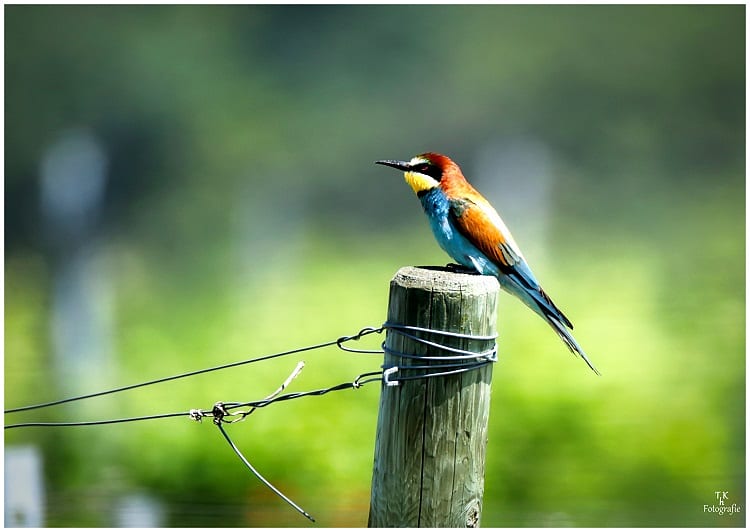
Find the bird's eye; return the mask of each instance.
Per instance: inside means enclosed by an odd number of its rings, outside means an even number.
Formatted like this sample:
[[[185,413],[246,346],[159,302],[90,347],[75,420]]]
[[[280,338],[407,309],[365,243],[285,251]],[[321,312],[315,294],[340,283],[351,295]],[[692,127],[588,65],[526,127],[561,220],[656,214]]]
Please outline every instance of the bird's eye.
[[[428,164],[424,163],[417,166],[416,170],[421,173],[426,174],[428,174],[430,168]]]

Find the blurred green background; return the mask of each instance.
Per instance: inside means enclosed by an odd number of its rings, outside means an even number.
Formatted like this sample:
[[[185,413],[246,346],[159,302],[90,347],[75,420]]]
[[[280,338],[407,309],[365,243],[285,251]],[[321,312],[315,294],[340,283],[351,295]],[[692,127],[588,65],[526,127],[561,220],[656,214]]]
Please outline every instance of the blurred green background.
[[[449,262],[433,240],[418,201],[398,173],[372,164],[378,158],[404,159],[428,150],[449,154],[501,213],[545,288],[576,325],[576,337],[604,375],[598,379],[522,304],[502,293],[499,320],[501,358],[494,375],[482,526],[742,526],[745,522],[745,6],[13,6],[5,7],[5,408],[43,402],[329,340],[384,321],[389,280],[400,266]],[[246,471],[213,426],[177,419],[88,428],[6,430],[6,500],[27,478],[7,478],[9,451],[34,449],[43,470],[43,526],[305,526],[309,525]],[[373,386],[274,405],[227,430],[261,473],[326,526],[366,526],[379,389]],[[379,367],[379,361],[329,349],[27,414],[7,414],[4,422],[111,418],[208,408],[216,401],[250,401],[269,394],[301,359],[308,364],[291,391],[334,385]],[[717,502],[718,490],[743,509],[732,515],[703,511]]]

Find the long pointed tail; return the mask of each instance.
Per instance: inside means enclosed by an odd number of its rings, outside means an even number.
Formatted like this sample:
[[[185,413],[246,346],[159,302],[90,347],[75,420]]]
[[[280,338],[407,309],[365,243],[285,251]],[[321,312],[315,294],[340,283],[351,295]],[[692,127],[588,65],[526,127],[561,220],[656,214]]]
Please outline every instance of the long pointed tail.
[[[545,313],[544,317],[567,346],[574,354],[578,354],[597,375],[601,376],[601,374],[588,358],[575,339],[563,324],[554,316]]]
[[[530,285],[515,273],[508,275],[502,275],[498,277],[502,287],[512,294],[516,296],[548,323],[573,353],[579,355],[596,375],[602,375],[590,361],[583,350],[568,330],[573,328],[573,325],[538,284]]]

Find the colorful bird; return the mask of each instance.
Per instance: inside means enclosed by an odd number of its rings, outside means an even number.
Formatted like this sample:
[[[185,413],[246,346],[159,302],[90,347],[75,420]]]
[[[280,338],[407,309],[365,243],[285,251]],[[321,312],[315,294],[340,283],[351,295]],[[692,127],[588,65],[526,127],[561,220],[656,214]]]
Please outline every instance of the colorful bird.
[[[542,289],[505,224],[490,203],[475,190],[464,177],[458,165],[447,156],[435,153],[426,153],[416,156],[409,161],[380,160],[375,163],[405,171],[405,179],[420,200],[439,245],[459,264],[483,274],[496,276],[502,288],[520,299],[550,325],[573,353],[577,353],[596,374],[600,374],[590,361],[568,329],[573,329],[573,325]]]

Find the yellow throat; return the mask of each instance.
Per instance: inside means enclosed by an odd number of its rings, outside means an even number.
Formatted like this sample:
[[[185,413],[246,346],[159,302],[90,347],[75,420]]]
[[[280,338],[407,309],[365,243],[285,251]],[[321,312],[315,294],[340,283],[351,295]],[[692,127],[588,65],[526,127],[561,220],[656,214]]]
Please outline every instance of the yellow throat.
[[[407,171],[404,175],[406,181],[417,194],[423,191],[426,191],[436,187],[440,184],[432,177],[417,172]]]

